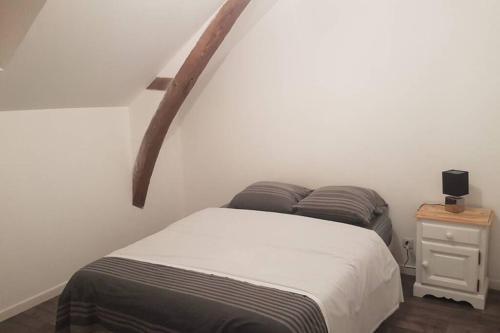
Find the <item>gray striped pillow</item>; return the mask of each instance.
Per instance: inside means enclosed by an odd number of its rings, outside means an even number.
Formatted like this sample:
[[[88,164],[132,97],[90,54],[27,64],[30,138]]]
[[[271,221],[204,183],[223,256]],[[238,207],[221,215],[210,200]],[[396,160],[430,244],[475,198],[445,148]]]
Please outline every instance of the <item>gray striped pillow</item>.
[[[228,207],[232,208],[254,210],[266,211],[284,213],[294,213],[294,205],[311,193],[311,190],[300,186],[283,183],[267,181],[260,181],[249,186],[241,192],[236,195],[230,202]]]
[[[370,226],[374,216],[383,212],[384,207],[388,207],[386,203],[374,190],[359,187],[349,186],[330,186],[323,187],[314,191],[308,196],[295,205],[297,209],[296,214],[316,218],[341,222],[363,226]]]

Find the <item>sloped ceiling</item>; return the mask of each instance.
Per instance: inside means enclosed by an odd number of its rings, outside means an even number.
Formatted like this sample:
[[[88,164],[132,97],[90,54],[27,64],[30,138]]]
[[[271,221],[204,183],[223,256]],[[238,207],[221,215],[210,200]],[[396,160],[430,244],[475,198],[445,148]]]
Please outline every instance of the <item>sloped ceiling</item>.
[[[0,111],[29,109],[119,106],[128,105],[133,98],[148,85],[161,70],[167,61],[216,10],[222,4],[223,0],[79,0],[47,0],[31,27],[8,64],[0,74]]]
[[[5,67],[26,34],[34,20],[46,1],[44,0],[0,0],[0,68]]]

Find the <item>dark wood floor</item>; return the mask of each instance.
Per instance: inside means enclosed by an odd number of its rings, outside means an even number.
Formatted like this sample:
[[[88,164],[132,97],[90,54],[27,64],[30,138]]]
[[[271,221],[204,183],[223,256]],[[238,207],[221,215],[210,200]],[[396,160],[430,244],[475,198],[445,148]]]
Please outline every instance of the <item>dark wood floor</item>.
[[[54,325],[57,303],[57,298],[54,298],[5,321],[0,323],[0,333],[54,333]]]
[[[460,303],[428,296],[422,298],[412,297],[412,291],[413,277],[403,276],[403,281],[405,297],[405,303],[401,304],[400,309],[381,325],[375,333],[414,333],[418,332],[433,333],[500,333],[500,291],[490,291],[486,310],[482,311],[476,310],[466,303]],[[57,300],[53,299],[42,304],[0,324],[0,333],[53,333],[55,313]]]
[[[420,332],[431,333],[500,333],[500,291],[489,290],[487,305],[485,311],[476,310],[466,302],[456,302],[449,300],[436,298],[432,296],[426,296],[422,298],[412,296],[412,288],[414,281],[414,277],[407,276],[403,275],[403,287],[405,298],[405,302],[401,304],[400,308],[387,320],[383,323],[376,333],[412,333]]]

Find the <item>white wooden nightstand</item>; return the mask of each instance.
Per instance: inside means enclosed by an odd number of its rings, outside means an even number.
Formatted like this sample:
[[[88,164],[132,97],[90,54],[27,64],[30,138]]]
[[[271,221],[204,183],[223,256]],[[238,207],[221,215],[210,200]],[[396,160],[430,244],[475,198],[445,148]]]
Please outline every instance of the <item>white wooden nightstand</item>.
[[[414,285],[414,296],[421,297],[427,294],[456,300],[469,302],[474,308],[484,309],[488,287],[488,281],[487,272],[489,233],[494,214],[491,210],[479,208],[467,208],[464,212],[455,214],[446,211],[442,205],[424,205],[417,211],[416,281]]]

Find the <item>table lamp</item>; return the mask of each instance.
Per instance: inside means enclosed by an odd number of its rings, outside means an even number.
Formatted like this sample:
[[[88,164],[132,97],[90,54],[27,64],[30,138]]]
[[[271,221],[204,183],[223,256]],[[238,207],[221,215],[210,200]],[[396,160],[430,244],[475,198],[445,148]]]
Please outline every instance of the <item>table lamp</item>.
[[[442,172],[442,178],[443,194],[447,195],[445,199],[445,210],[450,212],[457,213],[463,212],[465,209],[465,200],[462,196],[469,194],[469,173],[466,171],[455,170],[450,170]]]

